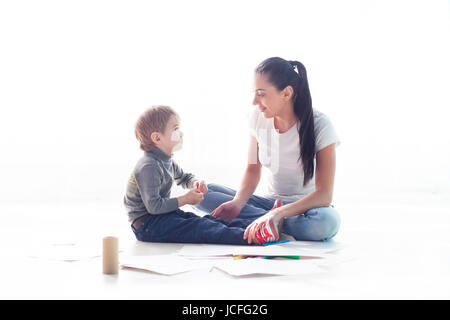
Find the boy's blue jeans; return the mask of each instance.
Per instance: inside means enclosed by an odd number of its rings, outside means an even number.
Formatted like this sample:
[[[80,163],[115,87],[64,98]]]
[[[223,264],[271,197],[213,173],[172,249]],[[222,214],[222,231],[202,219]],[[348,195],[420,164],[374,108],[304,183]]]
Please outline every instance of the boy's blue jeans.
[[[283,231],[281,232],[292,236],[297,240],[310,240],[315,241],[320,240],[324,241],[333,238],[339,230],[340,222],[340,218],[338,212],[332,206],[311,209],[302,214],[284,219]],[[194,207],[209,214],[221,204],[233,199],[237,191],[217,184],[212,183],[208,185],[208,191],[204,196],[204,200]],[[242,209],[237,219],[246,219],[255,220],[268,212],[273,206],[276,199],[272,198],[267,198],[253,195]]]
[[[186,212],[180,209],[178,209],[172,212],[148,216],[140,227],[136,230],[132,227],[133,232],[138,240],[148,242],[161,242],[194,243],[226,244],[243,245],[248,245],[247,241],[243,239],[243,235],[246,228],[254,219],[235,219],[230,222],[207,215],[203,217],[197,215],[191,212]]]

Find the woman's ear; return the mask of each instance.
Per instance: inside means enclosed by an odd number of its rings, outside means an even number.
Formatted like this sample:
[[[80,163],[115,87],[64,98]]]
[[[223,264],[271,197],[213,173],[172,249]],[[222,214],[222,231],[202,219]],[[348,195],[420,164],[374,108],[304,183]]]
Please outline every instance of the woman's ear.
[[[150,138],[153,144],[157,145],[158,144],[159,144],[161,137],[160,138],[160,133],[158,132],[153,132],[152,134],[151,132]]]
[[[282,95],[286,102],[287,101],[289,100],[293,97],[294,91],[292,87],[293,86],[288,85],[287,87],[283,89]]]

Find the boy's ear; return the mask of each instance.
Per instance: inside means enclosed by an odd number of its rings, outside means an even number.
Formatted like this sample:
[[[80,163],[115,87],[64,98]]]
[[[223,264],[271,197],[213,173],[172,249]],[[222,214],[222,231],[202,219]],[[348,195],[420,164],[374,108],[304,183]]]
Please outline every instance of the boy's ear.
[[[152,134],[151,132],[150,138],[153,143],[154,145],[155,143],[155,145],[159,143],[161,138],[159,132],[153,132]]]

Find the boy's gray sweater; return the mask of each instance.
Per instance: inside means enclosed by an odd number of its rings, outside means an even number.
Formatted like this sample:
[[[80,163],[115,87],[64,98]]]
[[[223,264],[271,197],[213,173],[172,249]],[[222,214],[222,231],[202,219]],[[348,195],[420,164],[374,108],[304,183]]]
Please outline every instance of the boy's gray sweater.
[[[172,158],[172,155],[167,154],[155,146],[151,151],[145,152],[143,157],[139,160],[129,180],[124,198],[124,203],[128,213],[128,220],[131,221],[148,213],[153,214],[161,214],[173,211],[179,207],[177,198],[170,198],[170,193],[174,180],[184,188],[193,188],[193,184],[196,179],[194,175],[189,173],[184,173]]]

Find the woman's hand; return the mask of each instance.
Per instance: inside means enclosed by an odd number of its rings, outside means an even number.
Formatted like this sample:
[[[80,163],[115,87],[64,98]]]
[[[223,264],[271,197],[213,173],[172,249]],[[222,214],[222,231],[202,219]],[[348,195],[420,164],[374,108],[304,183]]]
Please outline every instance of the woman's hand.
[[[243,239],[248,241],[249,244],[255,243],[261,245],[262,243],[258,240],[257,233],[259,233],[260,232],[260,228],[271,219],[274,219],[274,223],[278,224],[279,220],[278,216],[276,216],[280,214],[278,209],[273,209],[251,223],[246,229],[244,233]]]
[[[231,200],[223,203],[212,212],[210,214],[216,218],[220,218],[227,221],[231,221],[233,219],[238,216],[243,206],[236,201],[235,200]]]

